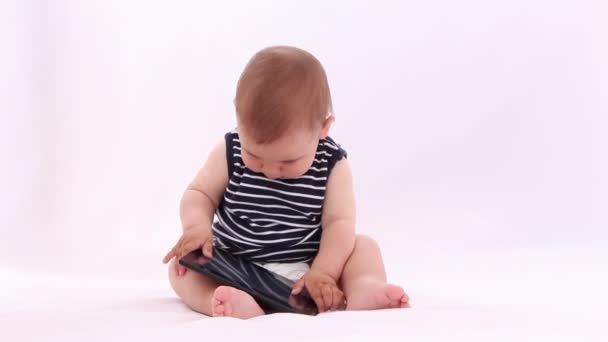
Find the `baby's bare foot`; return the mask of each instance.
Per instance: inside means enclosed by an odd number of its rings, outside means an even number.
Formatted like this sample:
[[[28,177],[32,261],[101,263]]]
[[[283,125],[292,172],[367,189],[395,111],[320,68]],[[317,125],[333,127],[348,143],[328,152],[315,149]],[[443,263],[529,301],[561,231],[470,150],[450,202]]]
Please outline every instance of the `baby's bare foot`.
[[[244,319],[252,318],[257,316],[264,315],[264,312],[257,303],[252,296],[245,292],[232,287],[224,286],[220,286],[215,291],[211,301],[213,317],[222,317],[222,316],[239,318]]]
[[[395,285],[384,283],[375,283],[360,287],[360,290],[354,291],[347,300],[347,310],[368,310],[392,308],[404,308],[409,307],[409,297],[401,287]]]

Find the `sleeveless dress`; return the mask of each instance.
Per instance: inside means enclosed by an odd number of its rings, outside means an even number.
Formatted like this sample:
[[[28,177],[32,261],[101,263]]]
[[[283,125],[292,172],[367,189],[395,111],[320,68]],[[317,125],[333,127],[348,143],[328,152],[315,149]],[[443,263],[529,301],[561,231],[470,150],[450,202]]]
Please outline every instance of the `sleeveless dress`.
[[[347,156],[346,151],[332,139],[328,137],[319,141],[314,162],[306,173],[298,178],[288,179],[269,179],[261,173],[254,172],[246,167],[241,157],[241,149],[238,132],[233,130],[225,135],[229,182],[222,200],[215,213],[216,220],[213,225],[214,247],[225,250],[258,264],[309,263],[316,255],[320,246],[322,212],[328,178],[336,162]]]

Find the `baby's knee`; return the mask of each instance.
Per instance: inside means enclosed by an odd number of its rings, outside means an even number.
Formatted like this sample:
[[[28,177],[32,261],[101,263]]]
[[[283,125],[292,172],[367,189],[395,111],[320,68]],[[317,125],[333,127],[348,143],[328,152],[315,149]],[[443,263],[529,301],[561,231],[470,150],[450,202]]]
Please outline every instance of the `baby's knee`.
[[[211,280],[194,271],[187,269],[186,272],[180,275],[177,268],[176,262],[175,260],[170,263],[168,271],[168,275],[170,283],[175,293],[183,302],[186,305],[195,311],[208,315],[212,312],[210,310],[211,297],[215,289],[218,285]]]

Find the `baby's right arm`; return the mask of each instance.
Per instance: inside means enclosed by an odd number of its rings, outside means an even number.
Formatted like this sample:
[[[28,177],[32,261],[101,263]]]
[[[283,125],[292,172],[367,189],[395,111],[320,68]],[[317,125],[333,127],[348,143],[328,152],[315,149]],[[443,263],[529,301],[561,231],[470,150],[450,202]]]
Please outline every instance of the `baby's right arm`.
[[[216,145],[210,153],[206,162],[197,174],[185,191],[181,200],[180,207],[180,214],[183,232],[193,227],[198,227],[202,226],[210,230],[214,213],[220,202],[228,183],[228,176],[225,143],[222,141]]]
[[[212,150],[205,164],[200,170],[183,194],[180,205],[180,214],[183,232],[182,236],[165,257],[162,262],[167,263],[175,257],[177,261],[185,255],[196,249],[202,249],[205,254],[209,254],[211,250],[212,236],[212,222],[215,210],[218,206],[228,183],[228,177],[225,142],[221,142]],[[179,276],[184,273],[185,269],[175,262]]]

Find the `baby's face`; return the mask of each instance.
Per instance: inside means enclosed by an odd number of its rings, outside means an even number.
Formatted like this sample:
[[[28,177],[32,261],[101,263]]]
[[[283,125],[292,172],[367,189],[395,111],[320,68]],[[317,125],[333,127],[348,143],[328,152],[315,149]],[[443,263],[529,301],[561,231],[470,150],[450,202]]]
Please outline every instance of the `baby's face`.
[[[318,132],[311,132],[307,130],[300,130],[287,133],[271,143],[265,144],[257,144],[250,140],[247,135],[243,130],[239,130],[241,146],[241,157],[246,166],[253,171],[262,173],[267,177],[271,179],[278,179],[282,178],[286,179],[299,177],[306,173],[311,166],[314,160],[320,136]]]

